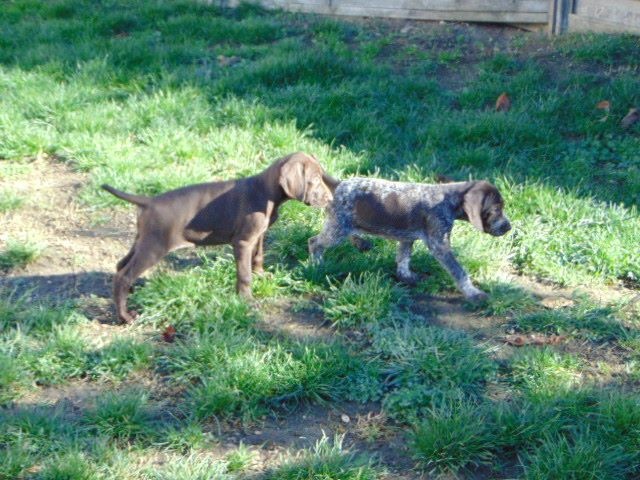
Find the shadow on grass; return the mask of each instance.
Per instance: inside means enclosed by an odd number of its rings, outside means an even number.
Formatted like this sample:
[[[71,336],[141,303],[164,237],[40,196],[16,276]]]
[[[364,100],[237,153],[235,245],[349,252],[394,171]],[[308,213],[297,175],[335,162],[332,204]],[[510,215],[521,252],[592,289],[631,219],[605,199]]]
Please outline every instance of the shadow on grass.
[[[17,298],[24,297],[33,299],[44,300],[55,303],[60,303],[88,296],[95,296],[105,298],[110,298],[112,289],[112,274],[104,272],[93,271],[89,272],[61,274],[55,275],[34,275],[5,277],[0,279],[0,290]]]

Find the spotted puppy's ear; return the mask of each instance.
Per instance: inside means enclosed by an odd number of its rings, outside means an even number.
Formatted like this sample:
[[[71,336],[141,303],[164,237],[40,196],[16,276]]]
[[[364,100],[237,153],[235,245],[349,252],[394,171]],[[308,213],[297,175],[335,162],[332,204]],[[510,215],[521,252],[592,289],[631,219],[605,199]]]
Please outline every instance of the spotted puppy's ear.
[[[302,201],[304,201],[306,184],[305,179],[305,162],[299,159],[290,159],[282,165],[280,173],[279,183],[288,197]]]
[[[482,217],[482,211],[485,193],[483,189],[476,186],[474,186],[464,195],[462,208],[471,224],[477,229],[484,232],[484,227]]]

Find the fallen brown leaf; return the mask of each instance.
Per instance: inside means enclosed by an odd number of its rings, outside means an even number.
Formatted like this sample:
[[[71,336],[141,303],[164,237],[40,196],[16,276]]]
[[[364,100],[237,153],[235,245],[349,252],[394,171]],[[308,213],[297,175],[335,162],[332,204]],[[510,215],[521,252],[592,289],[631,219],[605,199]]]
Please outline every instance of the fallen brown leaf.
[[[504,340],[509,344],[518,347],[526,345],[553,345],[561,343],[566,340],[566,336],[560,335],[546,335],[533,333],[528,335],[507,335]]]
[[[563,297],[544,297],[540,303],[545,307],[551,309],[557,309],[561,308],[570,307],[576,303],[572,299],[568,299]]]
[[[528,343],[523,335],[507,335],[505,338],[506,342],[512,345],[517,346],[522,346]]]
[[[511,107],[511,101],[509,97],[506,92],[504,92],[497,98],[495,107],[496,111],[504,111],[504,112],[508,111]]]
[[[604,117],[600,118],[599,121],[602,122],[606,121],[608,119],[610,108],[610,102],[607,100],[602,100],[596,104],[596,109],[604,110],[606,112],[605,113]]]
[[[220,66],[225,67],[231,66],[240,62],[241,58],[237,56],[234,56],[228,57],[224,55],[218,55],[217,59],[218,63]]]
[[[562,335],[552,335],[548,337],[547,336],[548,340],[547,343],[550,344],[557,344],[562,343],[566,340],[566,336]]]
[[[640,119],[640,111],[636,108],[631,108],[627,114],[622,120],[621,122],[621,126],[626,129],[630,127]]]
[[[168,325],[162,334],[164,341],[168,343],[172,343],[175,339],[176,334],[176,330],[174,326],[172,325]]]

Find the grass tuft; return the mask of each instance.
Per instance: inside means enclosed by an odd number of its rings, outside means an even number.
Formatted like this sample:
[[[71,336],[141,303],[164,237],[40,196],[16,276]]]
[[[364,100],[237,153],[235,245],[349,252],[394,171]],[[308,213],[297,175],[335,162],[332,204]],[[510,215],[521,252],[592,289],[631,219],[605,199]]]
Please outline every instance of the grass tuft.
[[[336,480],[374,480],[382,477],[381,473],[372,465],[371,460],[348,451],[343,446],[344,437],[337,436],[331,441],[324,435],[315,445],[313,449],[300,452],[296,458],[287,461],[281,466],[267,473],[264,480],[288,480],[311,479]]]
[[[482,465],[491,465],[497,440],[488,421],[474,405],[463,402],[447,402],[439,406],[429,409],[423,421],[415,427],[411,435],[411,450],[420,467],[431,472],[448,473],[455,475],[461,470]]]
[[[41,244],[37,244],[29,241],[24,242],[16,240],[10,240],[6,242],[4,249],[0,253],[0,271],[8,271],[21,268],[36,260],[41,255],[44,248]]]
[[[107,393],[98,398],[95,408],[87,412],[84,419],[86,425],[100,435],[104,435],[116,440],[132,440],[150,435],[154,422],[152,413],[149,407],[148,397],[145,392],[131,391]]]
[[[347,328],[351,328],[366,324],[378,324],[384,321],[393,307],[401,301],[405,295],[404,291],[383,275],[378,273],[364,273],[355,278],[350,275],[340,284],[332,284],[323,308],[325,316],[335,325]]]
[[[625,478],[633,469],[631,465],[634,457],[624,451],[621,445],[610,445],[604,444],[587,430],[582,433],[570,439],[564,436],[546,438],[542,444],[532,452],[523,457],[525,476],[526,480],[561,479],[602,479]]]
[[[522,388],[530,395],[534,397],[539,396],[545,397],[565,393],[578,386],[583,382],[582,363],[578,358],[572,355],[559,353],[547,347],[540,349],[533,347],[525,347],[511,360],[511,376],[514,383]]]

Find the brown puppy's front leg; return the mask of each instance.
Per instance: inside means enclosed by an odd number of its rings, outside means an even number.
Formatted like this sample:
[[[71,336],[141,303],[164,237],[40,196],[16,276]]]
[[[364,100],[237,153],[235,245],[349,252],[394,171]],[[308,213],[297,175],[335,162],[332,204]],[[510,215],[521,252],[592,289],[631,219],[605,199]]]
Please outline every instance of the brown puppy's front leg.
[[[252,269],[254,273],[259,275],[264,272],[263,261],[264,263],[264,254],[263,250],[264,234],[258,238],[255,246],[253,250],[252,261]]]
[[[248,298],[252,298],[251,289],[251,285],[252,271],[251,273],[253,251],[254,243],[244,240],[240,240],[233,243],[233,246],[237,272],[236,291],[241,297]]]

